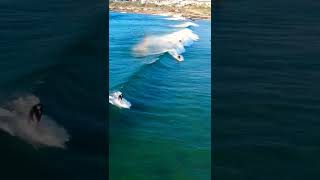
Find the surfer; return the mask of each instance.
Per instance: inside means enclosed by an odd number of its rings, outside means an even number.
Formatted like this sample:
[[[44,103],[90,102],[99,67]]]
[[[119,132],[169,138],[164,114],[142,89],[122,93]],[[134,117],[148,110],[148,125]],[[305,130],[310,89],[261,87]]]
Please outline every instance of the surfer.
[[[119,101],[122,101],[123,97],[123,95],[121,93],[118,97]]]
[[[123,108],[130,109],[131,105],[131,103],[126,100],[123,96],[122,92],[118,91],[115,92],[110,95],[109,96],[109,103],[116,106],[120,108]]]
[[[36,121],[38,124],[41,120],[41,119],[43,112],[43,105],[39,103],[39,104],[34,105],[31,109],[29,115],[29,120],[32,121]]]
[[[177,56],[178,60],[181,60],[181,56],[179,55]]]

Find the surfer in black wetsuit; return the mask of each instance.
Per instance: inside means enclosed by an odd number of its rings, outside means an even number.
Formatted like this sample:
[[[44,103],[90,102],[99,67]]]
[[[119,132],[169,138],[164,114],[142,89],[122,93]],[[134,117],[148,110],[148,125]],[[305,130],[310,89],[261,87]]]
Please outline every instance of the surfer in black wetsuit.
[[[179,55],[177,56],[180,61],[181,57],[181,56]]]
[[[39,103],[39,104],[34,105],[31,109],[29,115],[30,122],[31,121],[36,121],[38,124],[41,120],[41,119],[43,112],[43,105]]]
[[[122,102],[123,96],[121,93],[118,98],[119,98],[120,102],[121,100]]]

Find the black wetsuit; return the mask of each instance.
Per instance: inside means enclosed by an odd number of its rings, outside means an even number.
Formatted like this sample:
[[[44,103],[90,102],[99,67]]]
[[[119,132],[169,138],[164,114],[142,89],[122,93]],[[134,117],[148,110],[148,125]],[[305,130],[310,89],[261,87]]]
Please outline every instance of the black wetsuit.
[[[120,96],[119,94],[119,98],[121,101],[123,97],[122,93]]]
[[[39,123],[41,119],[43,112],[43,105],[41,104],[37,104],[33,106],[30,111],[29,116],[30,120],[35,121],[37,121]]]

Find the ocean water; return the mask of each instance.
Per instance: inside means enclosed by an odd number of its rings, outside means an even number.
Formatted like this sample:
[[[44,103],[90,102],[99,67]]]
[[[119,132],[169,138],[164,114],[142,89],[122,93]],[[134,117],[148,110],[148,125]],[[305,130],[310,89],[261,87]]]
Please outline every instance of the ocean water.
[[[233,1],[217,1],[214,6],[214,57],[213,71],[215,75],[213,85],[214,92],[213,99],[215,121],[213,131],[214,142],[213,175],[215,179],[234,180],[246,180],[250,179],[269,180],[281,180],[319,179],[320,174],[319,170],[320,162],[319,150],[320,146],[319,136],[320,120],[319,97],[320,88],[319,33],[320,29],[319,18],[320,1],[291,1],[287,0],[279,1],[255,1],[251,0],[241,1],[235,0]]]
[[[106,157],[106,126],[106,116],[107,103],[105,97],[107,89],[105,81],[106,41],[106,25],[100,24],[107,21],[105,4],[100,2],[88,2],[80,0],[76,2],[66,1],[34,1],[6,0],[0,2],[0,117],[0,138],[1,170],[0,179],[75,179],[79,180],[98,179],[106,179],[107,164]],[[44,106],[44,118],[38,127],[27,122],[27,116],[31,106],[40,101]]]
[[[187,21],[168,20],[161,16],[109,12],[109,93],[121,90],[125,99],[131,103],[130,109],[122,108],[109,104],[110,149],[109,158],[110,180],[123,179],[162,179],[171,180],[176,179],[190,180],[199,179],[203,180],[210,179],[211,171],[211,67],[211,22],[203,20],[192,22],[199,25],[199,27],[192,26],[187,28],[175,27]],[[183,52],[184,61],[179,62],[166,52],[172,46],[177,53]],[[184,48],[178,45],[179,40],[183,40]],[[140,50],[137,54],[136,49]]]

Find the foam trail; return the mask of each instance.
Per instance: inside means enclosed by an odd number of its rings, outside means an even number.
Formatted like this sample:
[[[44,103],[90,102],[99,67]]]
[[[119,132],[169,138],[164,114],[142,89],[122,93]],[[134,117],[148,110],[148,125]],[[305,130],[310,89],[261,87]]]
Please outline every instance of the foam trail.
[[[171,25],[171,27],[180,28],[194,27],[198,27],[200,25],[190,22],[186,22],[181,24],[175,25]]]
[[[0,108],[0,130],[4,131],[13,136],[19,137],[21,139],[31,144],[35,147],[49,146],[53,147],[66,148],[65,144],[70,138],[66,130],[62,127],[57,124],[54,120],[49,117],[44,115],[40,123],[39,124],[33,123],[28,121],[29,111],[32,106],[40,102],[40,100],[36,97],[31,95],[29,96],[21,97],[11,102],[3,108]]]
[[[133,52],[135,56],[139,57],[143,57],[152,55],[161,54],[168,52],[172,52],[173,51],[178,53],[176,54],[181,54],[185,52],[185,50],[184,46],[190,46],[193,42],[198,40],[199,39],[198,35],[194,34],[191,30],[186,28],[172,33],[158,36],[150,36],[146,37],[139,43],[135,46],[133,48]]]

